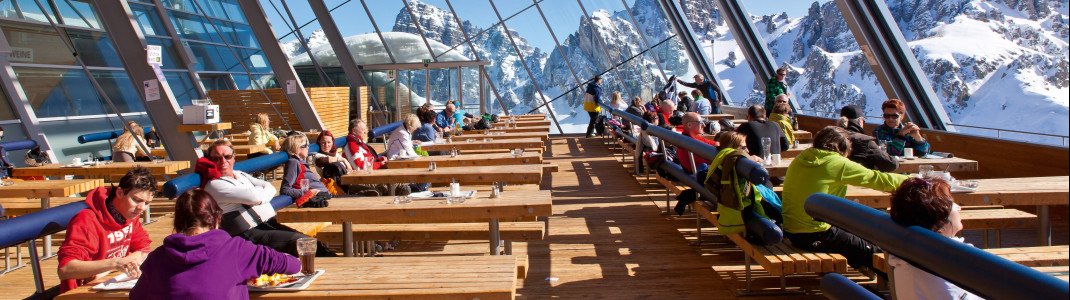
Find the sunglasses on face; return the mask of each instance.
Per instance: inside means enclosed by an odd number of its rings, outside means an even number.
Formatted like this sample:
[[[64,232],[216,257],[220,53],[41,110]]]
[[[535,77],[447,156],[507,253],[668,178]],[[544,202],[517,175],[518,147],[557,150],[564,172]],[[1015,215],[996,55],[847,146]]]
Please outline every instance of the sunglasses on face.
[[[786,76],[786,73],[777,73],[777,76]]]
[[[883,117],[886,119],[892,119],[899,118],[900,116],[900,114],[883,114]]]
[[[234,154],[229,154],[227,155],[216,156],[212,156],[211,155],[210,160],[215,161],[221,161],[226,160],[228,161],[234,159]]]

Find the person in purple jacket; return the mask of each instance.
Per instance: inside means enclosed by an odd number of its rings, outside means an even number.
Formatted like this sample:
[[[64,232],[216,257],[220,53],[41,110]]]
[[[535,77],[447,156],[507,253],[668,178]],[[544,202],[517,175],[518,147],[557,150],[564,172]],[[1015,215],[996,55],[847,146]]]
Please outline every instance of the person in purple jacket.
[[[294,274],[300,272],[301,264],[297,258],[265,246],[256,245],[239,237],[233,237],[223,230],[218,229],[222,211],[210,194],[200,189],[194,189],[183,194],[177,199],[174,215],[174,229],[176,233],[165,238],[162,246],[152,251],[141,266],[142,275],[130,294],[130,299],[249,299],[249,293],[245,282],[262,274]]]

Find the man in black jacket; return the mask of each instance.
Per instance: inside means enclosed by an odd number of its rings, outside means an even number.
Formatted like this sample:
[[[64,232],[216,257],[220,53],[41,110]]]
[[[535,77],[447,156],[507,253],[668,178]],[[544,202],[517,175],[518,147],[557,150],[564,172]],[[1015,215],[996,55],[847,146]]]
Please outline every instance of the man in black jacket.
[[[878,170],[884,172],[892,172],[898,168],[898,162],[885,151],[881,150],[874,137],[864,134],[864,114],[860,109],[852,105],[849,105],[842,108],[840,114],[841,117],[838,122],[838,126],[844,128],[849,132],[849,136],[852,146],[851,152],[848,158],[852,161],[856,162],[870,169]]]
[[[710,101],[712,105],[712,113],[717,114],[721,113],[721,102],[718,97],[719,90],[710,80],[705,80],[703,74],[697,74],[693,76],[694,82],[692,83],[677,79],[677,82],[684,86],[698,90],[702,95],[702,96]]]
[[[767,121],[765,109],[762,105],[752,105],[748,110],[747,122],[739,126],[736,131],[747,135],[747,146],[750,154],[761,157],[766,157],[766,155],[779,154],[783,151],[788,150],[789,144],[787,139],[779,125],[774,122]],[[763,153],[762,138],[769,138],[770,142],[769,153]]]

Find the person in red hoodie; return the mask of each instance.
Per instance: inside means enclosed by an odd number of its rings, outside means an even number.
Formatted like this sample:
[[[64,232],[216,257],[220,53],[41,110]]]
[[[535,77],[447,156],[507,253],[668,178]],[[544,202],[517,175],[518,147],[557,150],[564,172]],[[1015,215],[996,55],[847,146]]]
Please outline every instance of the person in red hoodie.
[[[690,112],[683,115],[682,119],[683,123],[683,135],[712,146],[718,146],[715,141],[703,137],[703,125],[701,116],[694,112]],[[691,166],[690,153],[688,150],[682,147],[677,147],[677,158],[682,168],[689,173],[692,172]],[[699,175],[704,175],[710,161],[702,157],[695,155],[695,160],[694,164]],[[706,177],[703,176],[698,178],[701,180]]]
[[[58,253],[58,276],[61,281],[61,293],[75,288],[111,271],[123,272],[136,279],[140,274],[140,266],[150,250],[151,241],[147,233],[141,225],[139,217],[152,200],[156,192],[156,180],[148,169],[136,166],[120,179],[119,186],[99,187],[89,192],[86,198],[87,208],[77,213],[67,225],[66,237]]]

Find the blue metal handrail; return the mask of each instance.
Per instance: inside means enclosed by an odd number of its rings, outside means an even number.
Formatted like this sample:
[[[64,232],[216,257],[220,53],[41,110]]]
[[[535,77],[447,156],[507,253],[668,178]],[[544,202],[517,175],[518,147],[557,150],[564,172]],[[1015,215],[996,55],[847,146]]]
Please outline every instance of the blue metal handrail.
[[[950,281],[961,287],[985,298],[1002,299],[1067,299],[1070,295],[1070,285],[1060,279],[1005,259],[971,246],[948,238],[927,229],[915,226],[905,227],[894,222],[887,213],[838,197],[826,194],[815,194],[808,197],[804,207],[808,214],[854,234],[884,249],[887,253],[903,259],[920,268]]]
[[[823,295],[827,298],[833,300],[881,300],[882,298],[865,289],[857,283],[838,273],[829,273],[821,277],[820,283],[820,287]]]

